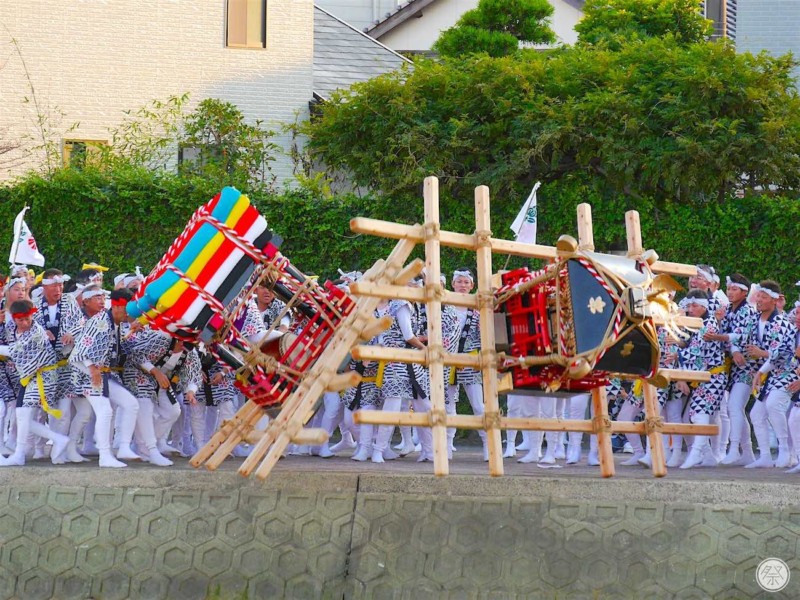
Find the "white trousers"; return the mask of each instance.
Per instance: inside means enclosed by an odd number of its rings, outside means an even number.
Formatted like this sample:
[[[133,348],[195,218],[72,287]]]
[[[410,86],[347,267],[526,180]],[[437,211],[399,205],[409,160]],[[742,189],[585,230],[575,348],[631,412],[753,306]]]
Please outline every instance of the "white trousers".
[[[770,445],[770,425],[775,432],[780,449],[788,449],[788,428],[787,411],[792,397],[787,390],[772,389],[763,401],[756,401],[750,413],[754,431],[758,444],[758,448],[761,456],[771,456]]]

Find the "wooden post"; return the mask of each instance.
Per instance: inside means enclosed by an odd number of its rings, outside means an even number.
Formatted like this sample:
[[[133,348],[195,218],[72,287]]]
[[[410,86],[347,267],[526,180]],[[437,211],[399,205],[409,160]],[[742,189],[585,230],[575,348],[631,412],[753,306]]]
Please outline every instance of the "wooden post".
[[[445,410],[445,389],[443,365],[443,356],[444,350],[442,336],[441,301],[442,296],[439,231],[439,200],[438,179],[434,177],[426,177],[424,184],[425,241],[426,278],[425,288],[427,299],[427,331],[428,339],[427,360],[430,380],[431,424],[434,457],[434,472],[436,476],[449,475],[447,427],[447,418]]]
[[[667,473],[664,451],[662,433],[654,427],[655,423],[660,422],[660,410],[655,387],[646,382],[643,382],[643,387],[646,430],[650,446],[651,466],[652,473],[656,477],[664,477]]]
[[[591,206],[587,203],[582,203],[577,206],[577,218],[579,250],[590,251],[594,251],[593,228]]]
[[[491,476],[501,476],[503,472],[501,431],[499,427],[500,414],[497,387],[497,359],[495,347],[494,316],[494,298],[491,286],[492,272],[492,249],[489,195],[489,189],[485,186],[478,186],[475,191],[476,240],[478,288],[477,292],[480,310],[480,321],[482,376],[484,404],[484,416],[489,458],[489,471]]]
[[[632,210],[625,213],[626,222],[627,242],[628,251],[627,253],[628,257],[640,257],[643,252],[641,232],[639,215],[638,211]]]
[[[598,451],[598,456],[600,464],[601,476],[605,478],[614,476],[615,472],[615,466],[611,441],[610,421],[608,413],[608,408],[606,394],[606,389],[603,387],[599,387],[592,390],[592,398],[594,430],[597,437]]]

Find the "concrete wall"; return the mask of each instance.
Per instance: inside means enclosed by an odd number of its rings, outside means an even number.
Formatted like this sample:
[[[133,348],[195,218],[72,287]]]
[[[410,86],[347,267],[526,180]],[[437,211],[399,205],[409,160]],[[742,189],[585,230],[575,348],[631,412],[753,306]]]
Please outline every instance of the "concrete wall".
[[[41,112],[57,117],[53,135],[60,139],[69,125],[79,124],[68,138],[109,140],[108,128],[118,125],[124,117],[122,110],[139,108],[153,100],[190,92],[194,104],[210,96],[235,103],[250,120],[261,119],[270,125],[294,120],[297,111],[304,115],[312,95],[313,59],[313,0],[268,0],[267,5],[267,49],[237,49],[225,47],[225,0],[15,0],[0,2],[0,131],[5,139],[18,139],[30,147],[27,137],[38,138],[35,125],[36,111],[24,98],[31,98],[30,83],[34,85]],[[34,156],[11,171],[0,172],[0,179],[19,173],[37,162]],[[274,168],[279,177],[290,176],[290,161],[282,157]],[[11,42],[11,37],[17,40],[19,53]],[[288,144],[288,138],[280,138],[279,143]],[[23,59],[30,78],[24,74]]]
[[[748,598],[760,596],[753,574],[760,558],[779,557],[796,573],[786,590],[769,598],[800,598],[798,544],[800,509],[794,483],[644,480],[573,477],[488,477],[454,476],[438,480],[430,476],[276,471],[266,483],[243,479],[228,464],[219,472],[133,468],[118,471],[84,467],[41,467],[0,470],[0,598],[90,598],[349,598],[612,598]]]

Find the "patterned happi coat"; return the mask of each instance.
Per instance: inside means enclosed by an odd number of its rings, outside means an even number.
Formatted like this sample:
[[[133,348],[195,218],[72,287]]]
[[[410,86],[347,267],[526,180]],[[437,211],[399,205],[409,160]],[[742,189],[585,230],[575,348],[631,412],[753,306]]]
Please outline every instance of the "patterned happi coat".
[[[704,341],[703,336],[707,333],[719,333],[719,326],[714,313],[709,310],[703,320],[703,324],[697,332],[693,333],[689,341],[679,352],[679,359],[682,366],[687,369],[698,371],[708,371],[717,370],[725,364],[725,352],[723,343]],[[723,371],[711,375],[710,381],[701,383],[693,388],[690,398],[690,415],[706,413],[712,415],[718,411],[727,383],[727,373]]]
[[[58,361],[66,360],[74,346],[70,345],[65,347],[62,340],[63,334],[70,334],[75,340],[82,330],[85,318],[74,297],[69,294],[63,294],[57,305],[55,317],[51,322],[48,304],[43,295],[34,301],[37,309],[34,318],[44,329],[52,333],[55,338],[51,343],[55,351]],[[54,398],[58,399],[72,392],[71,388],[72,380],[72,370],[67,363],[56,370],[58,383]]]
[[[351,358],[349,365],[349,370],[359,372],[363,379],[357,386],[347,389],[342,396],[342,403],[352,411],[365,406],[379,406],[382,400],[381,389],[375,380],[379,375],[380,361],[359,361]],[[383,332],[378,334],[365,345],[383,346]],[[388,306],[374,310],[374,317],[379,318],[388,313]]]
[[[229,369],[225,368],[211,353],[207,351],[199,352],[202,375],[202,385],[200,391],[207,406],[218,406],[224,402],[234,402],[238,395],[238,391],[234,384],[235,380],[235,373]],[[218,373],[222,373],[222,381],[218,383],[212,384],[211,381]]]
[[[256,336],[260,339],[267,331],[264,320],[254,299],[252,297],[240,311],[237,318],[233,323],[243,337],[250,339],[252,336]]]
[[[263,320],[264,326],[268,329],[274,325],[276,330],[280,324],[275,322],[284,310],[286,308],[286,304],[276,297],[273,300],[261,314]],[[286,315],[291,321],[291,315],[287,311]]]
[[[388,362],[385,367],[382,391],[383,398],[396,397],[411,399],[422,397],[427,398],[429,394],[429,379],[427,369],[419,364],[408,364],[396,362]],[[410,311],[412,332],[418,332],[420,328],[420,315],[408,301],[402,300],[393,300],[389,302],[388,314],[394,318],[392,324],[383,334],[383,345],[392,348],[408,348],[397,318],[398,313],[405,307]]]
[[[785,313],[773,312],[768,319],[762,338],[758,339],[758,326],[755,327],[755,337],[759,347],[769,352],[768,359],[772,367],[763,386],[759,399],[764,400],[772,390],[784,390],[791,383],[799,378],[795,370],[799,367],[795,352],[797,344],[797,329]]]
[[[81,333],[85,320],[84,316],[75,299],[70,294],[63,294],[57,305],[56,314],[54,320],[50,320],[49,306],[43,295],[35,303],[37,310],[33,318],[46,330],[52,333],[56,339],[52,343],[59,360],[68,356],[72,347],[65,348],[61,339],[63,335],[68,333],[75,338]]]
[[[108,379],[112,378],[123,384],[120,364],[128,346],[128,341],[124,339],[124,331],[114,321],[110,310],[105,310],[98,313],[87,320],[81,333],[76,339],[74,348],[69,358],[69,362],[72,368],[72,393],[79,395],[86,395],[102,393],[108,395]],[[104,371],[102,375],[103,383],[103,390],[97,390],[93,388],[90,375],[76,365],[87,363],[100,366]]]
[[[41,399],[38,387],[36,374],[45,367],[53,365],[57,362],[55,352],[42,327],[34,321],[30,329],[18,335],[10,348],[10,356],[20,379],[31,378],[26,388],[20,388],[17,400],[17,407],[41,407]],[[57,375],[54,369],[41,372],[45,396],[49,405],[54,405],[57,382]]]
[[[679,347],[675,344],[669,342],[669,335],[667,331],[664,327],[657,327],[657,337],[659,344],[660,351],[659,368],[676,368],[677,358],[679,351]],[[657,388],[657,397],[661,407],[663,407],[667,401],[683,397],[674,382],[671,381],[665,388]],[[667,361],[667,354],[677,356],[670,362]]]
[[[461,353],[476,353],[480,351],[481,346],[479,310],[468,308],[465,313],[461,311],[455,310],[458,317],[457,332],[456,352]],[[482,376],[481,371],[468,367],[457,369],[456,378],[456,383],[463,386],[482,383]],[[460,321],[463,314],[464,322]]]
[[[757,333],[758,328],[759,312],[744,300],[735,310],[732,304],[727,307],[726,313],[720,324],[720,331],[730,336],[731,340],[726,346],[727,353],[731,356],[736,351],[742,352],[744,348]],[[728,389],[738,382],[751,386],[753,382],[753,377],[763,361],[746,359],[744,367],[737,366],[732,360],[729,376]]]
[[[202,384],[202,372],[199,355],[195,349],[184,347],[174,370],[166,371],[165,364],[172,354],[177,341],[166,333],[152,328],[143,328],[130,337],[130,346],[126,348],[129,357],[126,363],[126,378],[135,389],[136,396],[157,401],[159,386],[154,376],[149,373],[149,363],[158,368],[172,381],[172,390],[176,395],[188,391],[197,392]]]
[[[11,359],[3,357],[0,361],[0,401],[9,402],[16,402],[19,395],[20,388],[19,377],[16,367]],[[3,315],[0,319],[0,344],[11,346],[16,340],[16,325],[9,313],[3,311]]]

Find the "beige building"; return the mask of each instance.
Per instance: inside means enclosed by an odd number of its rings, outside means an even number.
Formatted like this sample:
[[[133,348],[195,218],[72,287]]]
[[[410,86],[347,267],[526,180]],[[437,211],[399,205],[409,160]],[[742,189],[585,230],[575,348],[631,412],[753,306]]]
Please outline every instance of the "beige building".
[[[42,143],[37,116],[48,115],[49,138],[65,151],[109,142],[109,130],[122,122],[125,110],[135,110],[155,100],[190,93],[190,109],[204,98],[217,98],[235,103],[250,122],[260,118],[270,129],[309,115],[309,102],[335,88],[340,78],[343,86],[399,66],[405,59],[315,7],[311,0],[0,0],[0,144],[21,143],[20,149],[0,157],[0,179],[7,179],[42,163],[43,153],[29,151]],[[325,29],[316,56],[323,65],[316,70],[325,93],[315,95],[315,27]],[[280,182],[293,174],[291,161],[282,155],[272,166]],[[361,69],[347,64],[354,59],[371,58]],[[290,138],[282,133],[275,141],[288,148]],[[17,163],[9,168],[9,158]]]

